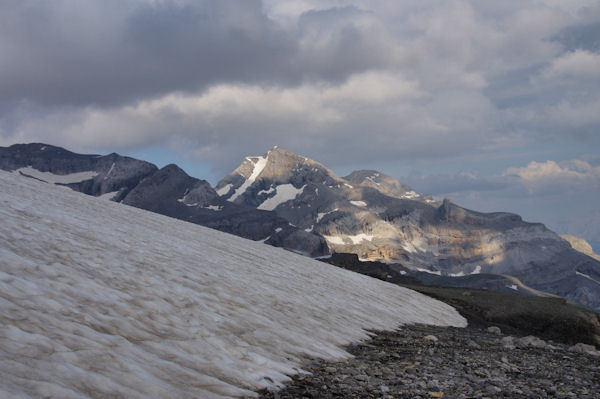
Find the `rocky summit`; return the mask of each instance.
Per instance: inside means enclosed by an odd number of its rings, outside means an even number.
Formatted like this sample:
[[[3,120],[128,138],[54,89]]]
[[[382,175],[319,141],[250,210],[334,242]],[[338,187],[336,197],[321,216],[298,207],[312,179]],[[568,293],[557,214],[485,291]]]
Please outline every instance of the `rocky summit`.
[[[448,199],[438,203],[429,196],[417,193],[403,183],[376,171],[357,171],[344,178],[338,176],[322,164],[279,147],[275,147],[262,156],[246,157],[238,168],[218,183],[217,192],[224,198],[233,203],[266,210],[272,210],[295,226],[324,237],[331,252],[356,253],[362,260],[382,260],[389,263],[399,263],[410,269],[448,277],[459,277],[481,274],[509,276],[505,286],[518,292],[527,287],[561,296],[595,309],[600,309],[600,262],[576,250],[566,241],[540,223],[528,223],[515,214],[501,212],[482,213],[462,208]]]

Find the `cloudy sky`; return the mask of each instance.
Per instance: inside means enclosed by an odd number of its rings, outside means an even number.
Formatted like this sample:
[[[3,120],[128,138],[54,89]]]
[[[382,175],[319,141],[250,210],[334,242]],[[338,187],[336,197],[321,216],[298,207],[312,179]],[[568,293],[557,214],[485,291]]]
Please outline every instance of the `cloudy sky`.
[[[244,155],[261,155],[275,144],[320,161],[342,175],[359,168],[376,169],[405,181],[419,191],[452,198],[458,204],[482,211],[505,210],[522,214],[526,220],[542,221],[559,232],[576,233],[600,244],[600,1],[584,0],[402,0],[213,0],[3,0],[0,4],[0,146],[37,140],[81,152],[105,153],[114,151],[149,160],[161,166],[174,161],[191,174],[214,183],[238,165]]]

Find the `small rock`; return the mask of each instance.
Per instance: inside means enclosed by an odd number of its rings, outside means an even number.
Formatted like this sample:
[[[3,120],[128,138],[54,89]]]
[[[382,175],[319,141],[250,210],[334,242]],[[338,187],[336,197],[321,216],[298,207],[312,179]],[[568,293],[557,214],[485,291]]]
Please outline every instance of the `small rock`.
[[[444,393],[442,392],[429,392],[429,396],[433,398],[442,398],[444,397]]]
[[[334,374],[337,373],[337,368],[333,367],[329,367],[331,366],[325,368],[325,371],[330,374]]]
[[[544,348],[547,346],[546,342],[539,338],[534,336],[529,336],[518,339],[516,342],[517,346],[522,347],[527,347],[529,346],[537,348]]]
[[[389,387],[385,385],[381,385],[379,388],[379,389],[382,393],[386,393],[390,391],[390,388]]]
[[[363,374],[358,374],[360,375],[355,376],[355,379],[358,381],[368,381],[369,377],[367,375]]]
[[[568,351],[574,352],[593,355],[594,356],[600,356],[600,352],[596,350],[597,349],[593,346],[582,343],[577,343],[577,344],[570,347]]]
[[[434,342],[438,342],[440,340],[434,335],[428,335],[423,338],[425,340]]]
[[[492,394],[496,394],[502,392],[502,389],[496,386],[492,385],[491,385],[486,388],[486,389],[488,393]]]
[[[474,341],[473,340],[469,340],[467,343],[467,346],[471,348],[477,349],[481,349],[481,346]]]
[[[515,338],[511,336],[506,336],[501,339],[501,343],[504,348],[507,349],[515,349]]]
[[[501,335],[502,333],[500,328],[496,326],[491,326],[487,328],[487,332],[498,335]]]

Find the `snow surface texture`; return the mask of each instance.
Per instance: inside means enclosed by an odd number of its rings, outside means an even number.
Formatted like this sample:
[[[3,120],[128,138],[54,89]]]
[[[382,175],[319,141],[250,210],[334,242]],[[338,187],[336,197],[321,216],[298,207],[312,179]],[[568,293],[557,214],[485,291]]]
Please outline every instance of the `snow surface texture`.
[[[0,397],[5,398],[75,398],[100,397],[153,398],[215,398],[254,395],[254,389],[279,386],[298,370],[306,356],[330,359],[350,357],[340,346],[369,337],[365,329],[392,329],[406,323],[466,326],[466,321],[451,307],[412,291],[318,262],[280,249],[124,205],[96,198],[0,171],[0,377]]]

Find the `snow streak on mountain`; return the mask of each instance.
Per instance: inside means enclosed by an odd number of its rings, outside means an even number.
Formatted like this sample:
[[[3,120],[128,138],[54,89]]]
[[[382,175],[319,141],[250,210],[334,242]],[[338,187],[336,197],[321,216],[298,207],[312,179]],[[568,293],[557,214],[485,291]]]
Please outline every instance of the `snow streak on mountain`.
[[[0,171],[0,376],[0,397],[44,397],[211,398],[253,395],[253,390],[280,385],[299,370],[302,359],[308,356],[332,359],[348,357],[341,345],[369,337],[365,329],[391,329],[405,323],[465,326],[466,322],[453,308],[412,291],[333,267],[280,249],[113,202],[105,201],[34,180]]]

